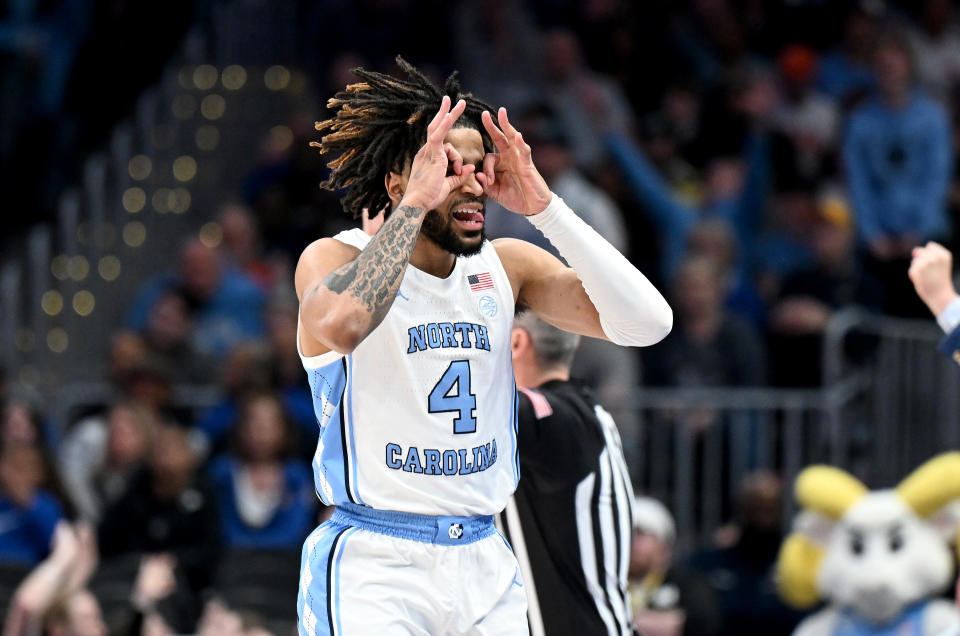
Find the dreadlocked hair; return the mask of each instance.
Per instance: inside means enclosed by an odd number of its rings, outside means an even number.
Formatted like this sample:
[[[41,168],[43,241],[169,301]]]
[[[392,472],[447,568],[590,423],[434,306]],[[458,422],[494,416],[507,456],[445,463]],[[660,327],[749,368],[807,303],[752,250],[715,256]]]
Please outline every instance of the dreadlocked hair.
[[[409,78],[404,80],[388,75],[357,68],[351,71],[363,81],[348,86],[328,101],[327,108],[336,111],[332,118],[315,123],[315,129],[323,134],[320,141],[309,142],[311,146],[319,148],[320,154],[339,153],[328,165],[332,174],[319,186],[332,191],[348,189],[341,201],[344,211],[358,218],[365,208],[373,216],[384,208],[388,216],[392,207],[382,179],[389,172],[401,172],[426,141],[427,126],[438,109],[443,96],[449,96],[453,104],[459,99],[465,100],[466,108],[457,125],[471,127],[480,131],[485,151],[492,151],[493,145],[481,122],[481,113],[492,108],[469,93],[462,93],[456,70],[448,77],[441,88],[399,55],[395,61]]]

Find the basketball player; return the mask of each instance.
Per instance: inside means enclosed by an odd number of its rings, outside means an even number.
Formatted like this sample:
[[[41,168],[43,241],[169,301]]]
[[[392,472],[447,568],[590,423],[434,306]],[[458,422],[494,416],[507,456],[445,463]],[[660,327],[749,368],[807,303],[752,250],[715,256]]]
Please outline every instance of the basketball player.
[[[633,526],[633,493],[617,427],[608,412],[600,407],[584,386],[570,380],[570,370],[580,337],[556,328],[525,312],[516,318],[511,339],[514,374],[520,388],[518,414],[518,443],[522,479],[499,519],[520,563],[529,605],[528,613],[531,636],[570,634],[629,636],[632,632],[632,619],[627,589]]]
[[[641,273],[551,193],[533,163],[530,150],[501,108],[495,124],[487,106],[460,90],[455,74],[440,88],[400,58],[407,81],[357,68],[361,80],[329,100],[334,117],[318,125],[321,152],[340,152],[323,187],[346,191],[342,206],[353,215],[386,209],[386,221],[372,238],[358,229],[314,242],[303,252],[295,275],[300,304],[299,349],[313,391],[320,436],[314,462],[316,489],[324,503],[337,509],[305,542],[298,605],[300,634],[526,634],[524,585],[510,548],[494,528],[492,515],[502,509],[519,478],[516,442],[516,391],[511,370],[510,337],[515,305],[523,306],[557,327],[627,345],[650,345],[662,339],[672,327],[672,312],[663,298]],[[516,240],[485,241],[484,204],[489,196],[514,213],[523,214],[549,238],[573,268],[541,250]]]

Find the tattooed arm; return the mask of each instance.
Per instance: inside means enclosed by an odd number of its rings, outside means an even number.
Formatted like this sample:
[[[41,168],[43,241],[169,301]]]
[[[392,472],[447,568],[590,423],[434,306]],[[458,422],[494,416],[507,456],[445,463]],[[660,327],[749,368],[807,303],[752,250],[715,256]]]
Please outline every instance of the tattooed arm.
[[[343,353],[351,352],[383,319],[393,303],[418,237],[421,224],[428,210],[435,207],[474,170],[474,166],[466,165],[452,147],[443,143],[443,138],[466,108],[462,100],[451,110],[449,97],[443,97],[440,109],[428,127],[426,141],[412,161],[404,195],[389,218],[362,251],[332,239],[321,239],[306,249],[297,265],[296,284],[301,303],[300,310],[301,327],[300,344],[303,355],[314,356],[333,350]],[[453,174],[446,175],[452,163]]]
[[[380,323],[393,303],[418,235],[426,209],[418,206],[401,205],[362,251],[332,239],[323,239],[313,244],[304,252],[297,269],[297,285],[301,300],[301,323],[304,330],[324,348],[346,353],[350,351]],[[318,350],[305,337],[300,341],[305,355],[311,355],[310,350]],[[350,259],[343,263],[343,256]]]

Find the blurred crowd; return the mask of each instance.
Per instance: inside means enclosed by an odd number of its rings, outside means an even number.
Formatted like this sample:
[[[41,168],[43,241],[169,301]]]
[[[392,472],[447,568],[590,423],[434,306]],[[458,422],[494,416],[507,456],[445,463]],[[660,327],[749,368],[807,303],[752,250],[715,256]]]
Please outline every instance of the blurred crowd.
[[[355,65],[392,72],[397,51],[437,78],[459,68],[465,86],[490,104],[508,106],[549,186],[669,294],[677,317],[673,333],[660,345],[638,352],[586,342],[575,369],[609,401],[621,400],[636,386],[819,386],[821,338],[831,316],[849,305],[897,316],[926,316],[905,276],[912,246],[934,239],[956,249],[953,232],[960,196],[953,157],[960,104],[960,17],[950,0],[829,2],[552,0],[461,2],[453,9],[401,0],[301,2],[300,62],[322,99],[349,83]],[[291,626],[301,541],[325,514],[313,490],[311,459],[318,434],[309,387],[297,354],[297,300],[291,285],[295,259],[309,242],[358,223],[340,212],[336,194],[319,190],[324,160],[307,146],[323,113],[299,113],[289,123],[295,142],[279,148],[265,137],[258,164],[214,215],[220,240],[186,238],[169,269],[144,282],[104,354],[109,360],[113,398],[59,422],[48,421],[44,403],[12,386],[4,391],[0,439],[0,596],[9,602],[7,633],[94,634],[102,633],[284,634]],[[775,599],[771,570],[782,535],[782,487],[776,475],[754,473],[742,484],[725,529],[689,555],[671,553],[676,529],[663,505],[650,501],[638,526],[633,562],[638,618],[646,634],[788,634],[799,617]],[[86,15],[90,5],[147,21],[149,12],[137,3],[0,2],[0,49],[4,82],[18,81],[46,110],[12,102],[5,86],[3,110],[29,109],[41,129],[70,103],[70,77],[55,74],[68,53],[80,68],[96,69],[99,52],[57,34],[61,24],[94,29],[104,21],[70,22],[71,11]],[[487,232],[545,243],[529,224],[489,204]],[[176,397],[181,385],[215,385],[219,400],[203,408],[188,407]],[[0,137],[0,152],[11,158],[27,137]]]

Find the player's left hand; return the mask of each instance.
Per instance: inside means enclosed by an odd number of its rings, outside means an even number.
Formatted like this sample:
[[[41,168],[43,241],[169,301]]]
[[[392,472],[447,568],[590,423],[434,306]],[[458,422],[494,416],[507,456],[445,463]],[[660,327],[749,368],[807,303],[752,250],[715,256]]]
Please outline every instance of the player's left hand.
[[[914,248],[908,275],[913,284],[918,295],[936,317],[958,296],[952,280],[952,254],[944,247],[938,243],[931,241],[924,246]]]
[[[544,210],[552,199],[552,194],[547,184],[534,165],[530,146],[525,143],[520,132],[515,129],[509,121],[506,109],[501,107],[498,112],[499,127],[493,120],[491,114],[485,110],[482,114],[483,125],[495,144],[498,152],[485,154],[482,171],[476,174],[476,178],[488,196],[505,208],[513,212],[526,215],[536,214]]]

